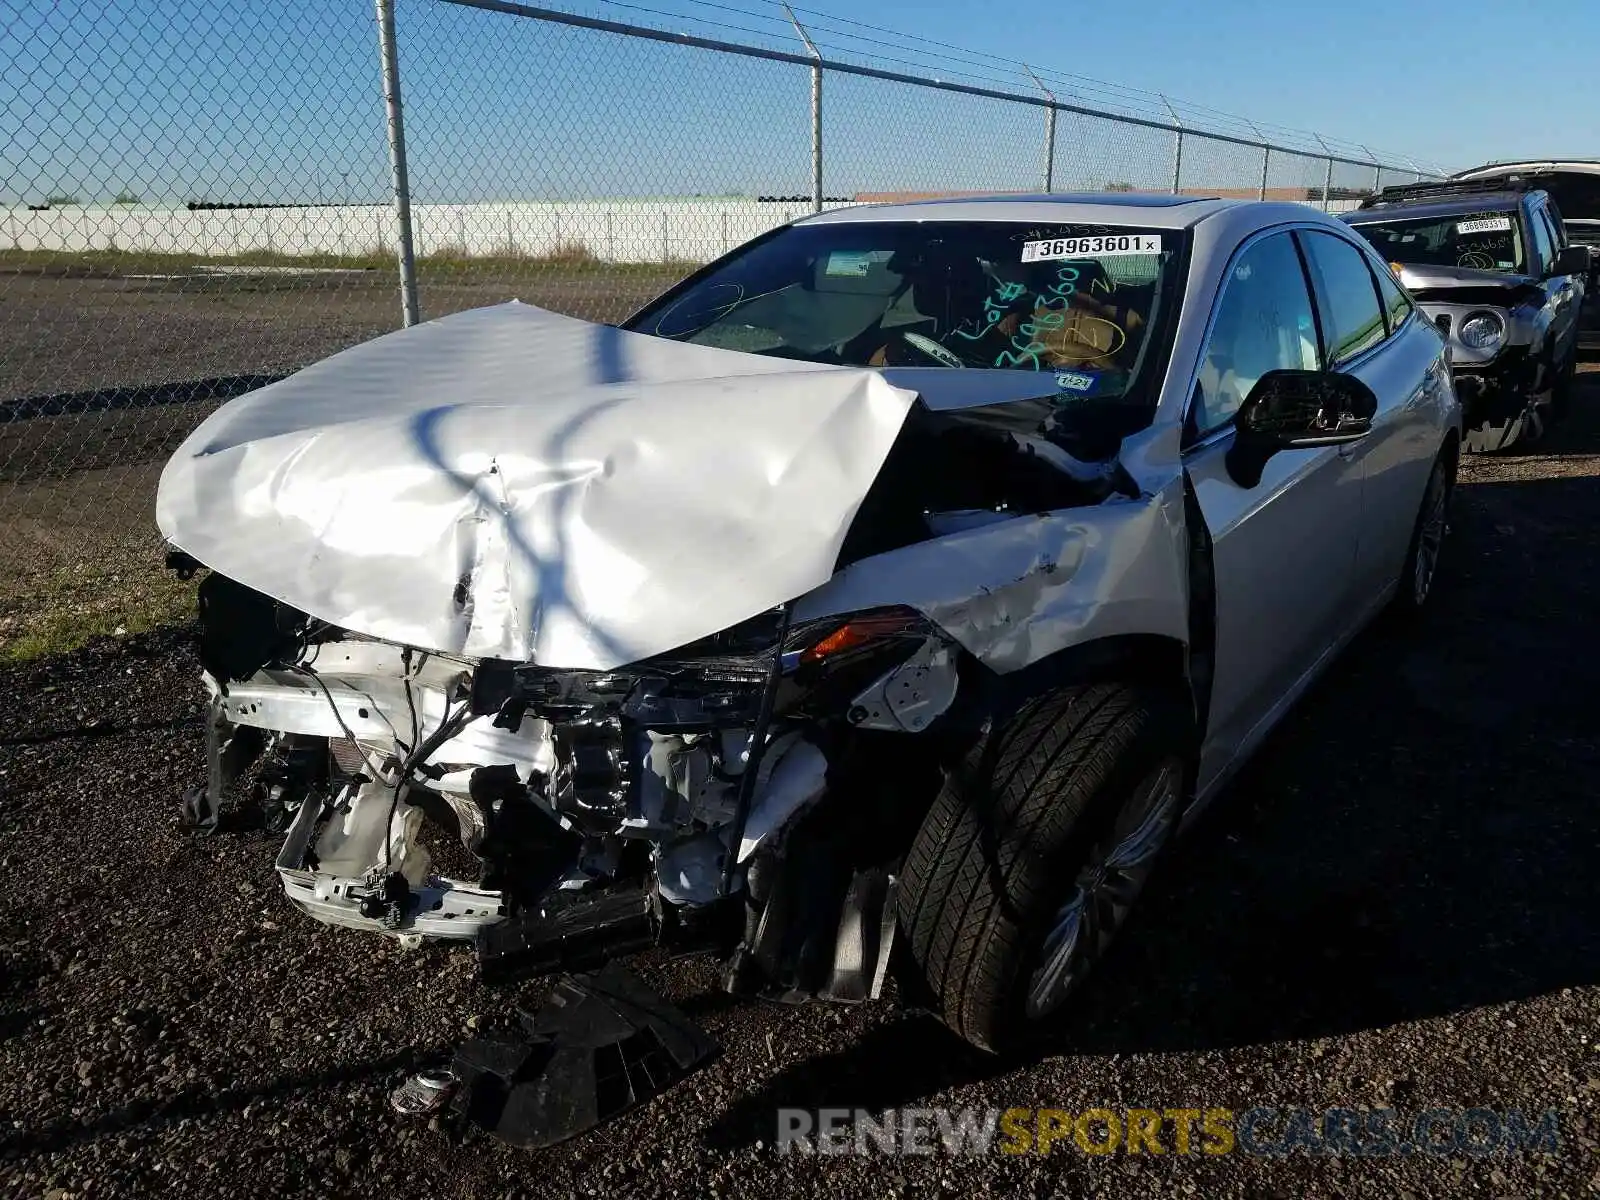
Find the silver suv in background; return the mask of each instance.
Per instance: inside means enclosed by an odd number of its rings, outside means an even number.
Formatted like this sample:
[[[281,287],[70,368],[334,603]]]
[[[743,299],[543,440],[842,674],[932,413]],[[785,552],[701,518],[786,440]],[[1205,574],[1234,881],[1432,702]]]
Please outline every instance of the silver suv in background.
[[[1590,266],[1589,248],[1569,245],[1560,214],[1547,193],[1529,184],[1494,179],[1482,182],[1427,183],[1388,188],[1363,200],[1358,210],[1342,216],[1390,265],[1450,342],[1453,369],[1466,417],[1466,450],[1476,452],[1501,450],[1538,438],[1548,418],[1560,415],[1570,400],[1578,358],[1578,333]]]
[[[1507,161],[1486,164],[1457,174],[1454,179],[1468,181],[1525,181],[1546,192],[1560,211],[1567,239],[1571,244],[1590,246],[1592,259],[1588,293],[1579,336],[1581,345],[1588,350],[1600,349],[1600,158]]]

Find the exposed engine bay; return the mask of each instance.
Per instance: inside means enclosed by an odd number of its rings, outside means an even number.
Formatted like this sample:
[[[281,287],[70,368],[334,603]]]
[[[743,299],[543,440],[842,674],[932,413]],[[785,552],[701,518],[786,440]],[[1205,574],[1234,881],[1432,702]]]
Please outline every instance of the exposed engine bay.
[[[492,661],[478,663],[395,646],[327,627],[215,574],[202,583],[202,655],[212,692],[209,734],[213,773],[194,815],[213,820],[226,794],[246,780],[268,826],[287,833],[277,868],[289,899],[318,920],[410,937],[478,939],[484,960],[522,958],[530,971],[574,964],[583,946],[528,947],[490,927],[528,917],[542,920],[608,889],[619,893],[627,936],[650,941],[684,930],[698,940],[737,939],[744,925],[708,920],[702,910],[756,889],[751,877],[774,865],[786,838],[831,790],[837,805],[862,786],[901,791],[915,804],[914,769],[882,743],[932,731],[953,709],[959,687],[956,648],[913,610],[891,608],[796,626],[776,612],[674,655],[611,672],[565,671]],[[870,928],[856,928],[857,974],[839,984],[858,999],[881,986],[883,902],[896,847],[851,835],[855,871],[881,867]],[[914,830],[917,821],[878,794],[871,824]],[[451,873],[434,858],[440,836],[459,845],[446,858],[473,871]],[[939,760],[923,742],[921,778],[926,785]]]

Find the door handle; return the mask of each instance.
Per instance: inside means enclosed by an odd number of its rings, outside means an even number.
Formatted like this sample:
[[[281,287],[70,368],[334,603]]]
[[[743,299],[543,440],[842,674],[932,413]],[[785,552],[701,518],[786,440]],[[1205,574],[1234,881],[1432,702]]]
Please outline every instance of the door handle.
[[[1339,446],[1337,449],[1338,456],[1342,459],[1349,460],[1355,455],[1358,443],[1354,442],[1350,442]]]

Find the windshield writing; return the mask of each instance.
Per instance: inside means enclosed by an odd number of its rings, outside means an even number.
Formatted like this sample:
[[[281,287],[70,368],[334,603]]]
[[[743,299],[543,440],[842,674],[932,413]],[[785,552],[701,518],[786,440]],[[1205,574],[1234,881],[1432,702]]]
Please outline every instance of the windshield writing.
[[[1516,217],[1510,213],[1467,213],[1444,218],[1413,219],[1379,223],[1362,223],[1354,227],[1387,261],[1409,265],[1457,267],[1491,271],[1516,272],[1524,270],[1524,257]]]
[[[1159,310],[1171,302],[1172,266],[1180,234],[1078,225],[1024,226],[1001,222],[862,223],[795,225],[747,248],[636,317],[629,328],[703,345],[823,363],[859,366],[906,366],[1077,372],[1074,391],[1097,396],[1125,394],[1143,365],[1149,333]]]

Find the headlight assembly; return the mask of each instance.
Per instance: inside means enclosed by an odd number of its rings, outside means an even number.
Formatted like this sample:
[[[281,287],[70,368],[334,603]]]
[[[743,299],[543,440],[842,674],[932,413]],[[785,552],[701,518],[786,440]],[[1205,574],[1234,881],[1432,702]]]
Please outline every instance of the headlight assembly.
[[[1477,351],[1489,351],[1498,347],[1505,340],[1506,326],[1504,318],[1495,312],[1485,310],[1471,313],[1460,322],[1457,334],[1459,341],[1468,348]]]

